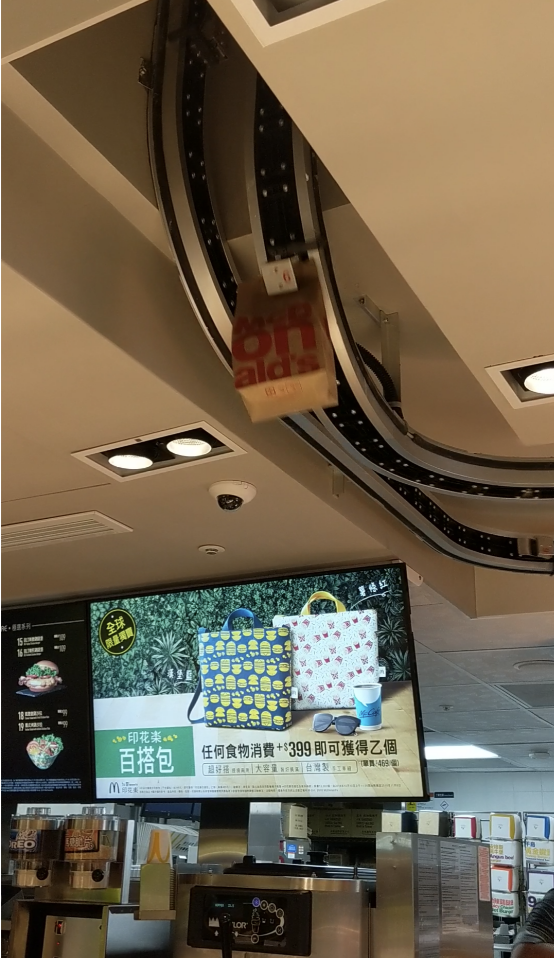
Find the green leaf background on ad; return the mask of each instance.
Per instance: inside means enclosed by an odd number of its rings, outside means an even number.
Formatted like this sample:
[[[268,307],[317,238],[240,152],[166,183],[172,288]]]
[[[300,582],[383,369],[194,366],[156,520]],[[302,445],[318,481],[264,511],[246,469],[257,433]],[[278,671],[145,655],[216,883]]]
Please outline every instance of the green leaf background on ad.
[[[313,593],[323,591],[331,593],[350,610],[377,609],[378,619],[379,659],[387,668],[387,678],[396,681],[410,679],[410,666],[407,651],[407,631],[408,611],[405,607],[401,567],[391,566],[265,581],[103,601],[91,603],[91,626],[94,699],[118,697],[189,693],[195,691],[198,675],[198,628],[216,630],[221,628],[227,617],[235,609],[246,608],[254,612],[265,626],[271,626],[274,615],[292,615],[299,613]],[[137,629],[136,641],[128,652],[119,656],[110,655],[102,647],[98,638],[99,625],[104,615],[115,608],[125,609],[134,617]],[[319,601],[312,609],[312,613],[333,611],[333,604]],[[385,583],[386,595],[372,594],[370,588],[372,584],[383,592],[379,583]]]

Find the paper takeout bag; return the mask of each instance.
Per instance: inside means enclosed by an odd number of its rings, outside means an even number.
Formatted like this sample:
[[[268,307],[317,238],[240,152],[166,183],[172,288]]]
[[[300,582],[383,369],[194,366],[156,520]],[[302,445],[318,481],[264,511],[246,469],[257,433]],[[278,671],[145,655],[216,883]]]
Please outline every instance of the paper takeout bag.
[[[262,277],[239,285],[232,340],[233,369],[236,387],[243,399],[251,419],[255,422],[283,416],[316,408],[336,405],[338,401],[333,349],[329,336],[322,293],[315,263],[298,263],[294,269],[298,287],[296,291],[276,296],[268,296]]]

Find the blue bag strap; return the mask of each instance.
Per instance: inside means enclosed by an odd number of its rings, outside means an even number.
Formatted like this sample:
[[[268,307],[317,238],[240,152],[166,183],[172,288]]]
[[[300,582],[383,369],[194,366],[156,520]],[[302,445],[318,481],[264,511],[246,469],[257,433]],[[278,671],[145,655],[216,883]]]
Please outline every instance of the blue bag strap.
[[[232,622],[237,618],[243,618],[252,619],[253,627],[258,628],[264,628],[261,622],[255,614],[251,610],[240,608],[230,613],[221,630],[229,630]]]
[[[204,715],[201,717],[196,719],[192,719],[191,715],[199,699],[202,692],[202,683],[199,677],[198,682],[191,701],[189,705],[187,713],[187,717],[188,721],[192,724],[199,724],[205,721]]]

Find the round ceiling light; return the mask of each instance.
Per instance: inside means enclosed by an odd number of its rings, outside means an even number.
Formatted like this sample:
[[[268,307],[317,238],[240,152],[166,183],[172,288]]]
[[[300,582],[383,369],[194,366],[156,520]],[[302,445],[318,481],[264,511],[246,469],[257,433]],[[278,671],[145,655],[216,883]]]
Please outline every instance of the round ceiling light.
[[[212,450],[212,446],[205,440],[191,437],[181,437],[169,441],[166,448],[174,455],[181,457],[192,458],[196,458],[207,455]]]
[[[513,668],[519,671],[531,670],[530,671],[542,672],[546,669],[548,670],[554,668],[554,659],[530,659],[514,663]]]
[[[540,368],[536,368],[524,378],[524,385],[527,390],[544,395],[554,395],[554,363]]]
[[[111,455],[108,460],[111,465],[117,468],[127,470],[140,470],[148,468],[153,465],[153,460],[143,455],[133,454],[125,454],[121,453]]]

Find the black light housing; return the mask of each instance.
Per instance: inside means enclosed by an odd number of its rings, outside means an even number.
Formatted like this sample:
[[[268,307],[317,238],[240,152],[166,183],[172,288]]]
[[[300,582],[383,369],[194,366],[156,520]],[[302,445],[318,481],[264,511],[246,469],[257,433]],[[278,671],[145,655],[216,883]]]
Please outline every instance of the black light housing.
[[[234,451],[205,428],[194,428],[143,440],[139,439],[132,443],[103,450],[89,457],[122,478],[129,477],[133,474],[156,471],[170,466],[187,464]]]
[[[554,360],[517,368],[510,371],[512,375],[522,389],[536,396],[547,396],[554,395]]]

